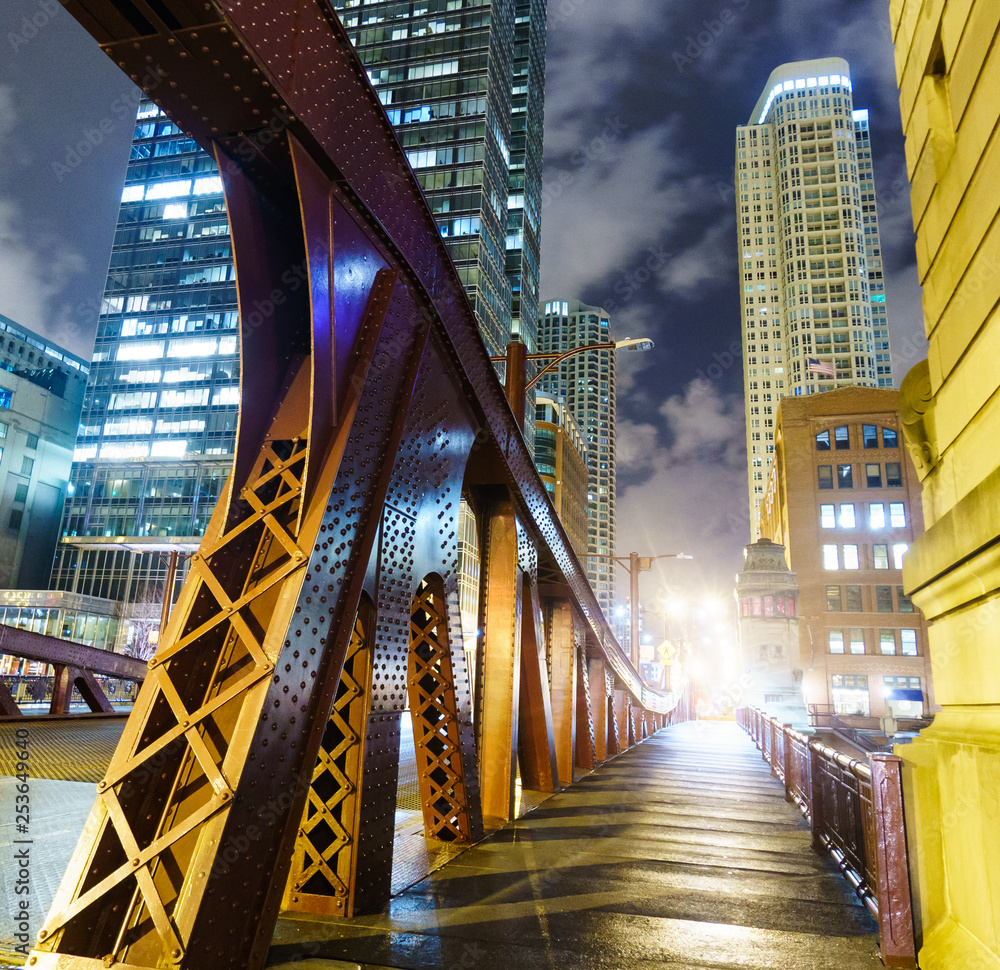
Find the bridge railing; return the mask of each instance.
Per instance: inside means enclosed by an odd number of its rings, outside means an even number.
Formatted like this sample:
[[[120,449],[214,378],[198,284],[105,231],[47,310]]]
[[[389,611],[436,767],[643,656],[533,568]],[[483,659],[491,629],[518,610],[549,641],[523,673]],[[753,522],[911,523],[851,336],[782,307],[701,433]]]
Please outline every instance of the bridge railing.
[[[810,824],[814,850],[830,854],[878,923],[881,958],[887,967],[916,968],[916,953],[905,833],[900,758],[894,754],[873,753],[869,764],[850,758],[755,708],[741,708],[736,711],[737,724],[752,738],[774,775],[784,783],[786,800],[796,803]]]

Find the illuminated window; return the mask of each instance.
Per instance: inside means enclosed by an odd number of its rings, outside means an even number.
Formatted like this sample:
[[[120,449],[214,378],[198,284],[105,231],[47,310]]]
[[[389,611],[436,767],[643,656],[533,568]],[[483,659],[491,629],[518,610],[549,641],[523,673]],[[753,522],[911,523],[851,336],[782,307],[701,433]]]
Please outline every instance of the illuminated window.
[[[843,547],[843,568],[849,570],[856,570],[860,568],[859,561],[859,553],[857,544],[845,544]]]
[[[839,524],[841,528],[855,528],[856,524],[855,507],[853,503],[840,504],[840,509]]]
[[[841,590],[841,586],[826,586],[827,610],[830,612],[840,612],[842,609]]]
[[[888,544],[873,544],[873,560],[874,568],[878,570],[889,568]]]
[[[869,524],[871,528],[884,528],[886,524],[885,507],[883,503],[876,503],[869,506]]]
[[[894,568],[899,569],[903,569],[903,558],[908,549],[908,543],[894,543],[892,547]]]
[[[880,653],[884,655],[895,655],[896,649],[895,632],[890,629],[880,629]]]
[[[900,637],[903,655],[910,656],[918,656],[917,643],[917,631],[914,629],[900,629]]]
[[[839,553],[837,544],[823,544],[823,559],[824,569],[829,570],[835,570],[839,569]]]
[[[842,630],[830,630],[828,635],[829,637],[829,652],[832,654],[844,654],[845,650],[844,643],[844,636]]]
[[[831,504],[824,504],[820,506],[821,517],[821,528],[826,529],[833,529],[836,525],[835,506]]]
[[[848,637],[850,654],[860,655],[865,653],[865,644],[863,630],[858,628],[850,628]]]
[[[906,522],[905,507],[903,503],[890,503],[890,524],[893,528],[906,527]]]

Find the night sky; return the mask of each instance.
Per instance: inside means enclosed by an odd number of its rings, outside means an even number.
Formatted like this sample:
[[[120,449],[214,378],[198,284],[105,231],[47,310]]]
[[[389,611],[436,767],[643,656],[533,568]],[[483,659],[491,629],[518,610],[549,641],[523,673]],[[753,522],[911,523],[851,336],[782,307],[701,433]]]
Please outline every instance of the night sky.
[[[575,297],[610,311],[615,337],[652,336],[656,350],[618,358],[618,555],[688,552],[695,560],[668,562],[642,581],[646,597],[665,586],[729,595],[749,537],[733,179],[734,129],[746,121],[772,69],[787,61],[840,55],[851,63],[855,108],[869,108],[895,381],[926,354],[886,0],[550,0],[546,91],[545,176],[542,228],[542,300]],[[4,0],[0,7],[0,312],[85,357],[90,355],[133,125],[137,91],[55,0]]]

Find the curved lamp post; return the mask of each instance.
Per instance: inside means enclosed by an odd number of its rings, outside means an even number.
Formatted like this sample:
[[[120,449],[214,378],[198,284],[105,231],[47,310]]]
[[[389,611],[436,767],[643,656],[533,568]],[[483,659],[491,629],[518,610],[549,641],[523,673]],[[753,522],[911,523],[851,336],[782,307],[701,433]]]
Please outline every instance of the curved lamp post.
[[[542,376],[555,368],[568,357],[591,350],[614,350],[645,351],[653,349],[653,341],[648,338],[626,338],[621,340],[588,344],[562,352],[527,353],[526,345],[518,341],[508,343],[505,356],[490,357],[493,362],[506,361],[505,378],[505,394],[518,425],[523,433],[525,401],[526,394]],[[549,360],[531,379],[527,380],[527,360]]]

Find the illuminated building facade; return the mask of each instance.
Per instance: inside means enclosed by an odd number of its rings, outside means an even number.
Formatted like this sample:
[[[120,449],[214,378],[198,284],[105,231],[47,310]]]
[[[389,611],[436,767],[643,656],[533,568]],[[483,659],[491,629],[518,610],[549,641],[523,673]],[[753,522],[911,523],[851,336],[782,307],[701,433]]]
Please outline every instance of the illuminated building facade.
[[[759,537],[758,519],[766,471],[773,451],[775,415],[779,399],[787,395],[806,395],[845,386],[892,387],[892,377],[867,111],[854,109],[849,65],[840,57],[784,64],[773,71],[747,123],[736,131],[736,198],[741,285],[749,492],[752,538]]]
[[[788,566],[795,572],[798,588],[799,666],[805,702],[836,714],[879,718],[930,716],[934,704],[925,620],[903,589],[902,560],[921,529],[921,498],[916,474],[899,433],[899,392],[890,389],[842,388],[822,394],[781,400],[775,428],[775,452],[761,508],[761,535],[785,547]]]
[[[538,278],[546,0],[494,0],[456,3],[452,0],[426,0],[418,5],[385,0],[361,4],[356,0],[332,0],[356,48],[421,185],[468,294],[491,356],[501,356],[513,330],[534,350]]]
[[[63,508],[62,537],[51,574],[51,588],[134,605],[139,612],[147,612],[160,600],[167,567],[163,550],[195,547],[230,469],[239,403],[238,313],[229,232],[220,179],[213,161],[146,98],[139,108],[73,459],[70,493]],[[126,547],[120,537],[138,539]]]
[[[575,419],[565,404],[539,395],[536,399],[535,450],[535,461],[539,474],[578,557],[584,562],[587,552],[589,475],[586,460],[586,443]]]
[[[0,314],[0,590],[26,590],[46,585],[58,535],[60,515],[68,487],[72,454],[88,370],[86,362]]]
[[[611,558],[615,553],[615,425],[616,419],[615,374],[616,361],[614,349],[586,351],[569,357],[551,374],[541,378],[538,385],[539,394],[565,402],[585,439],[589,486],[588,497],[587,574],[605,615],[613,616],[615,592],[615,564]],[[610,318],[606,311],[577,301],[553,300],[545,303],[538,321],[539,351],[557,354],[590,344],[610,342]]]

